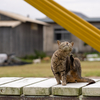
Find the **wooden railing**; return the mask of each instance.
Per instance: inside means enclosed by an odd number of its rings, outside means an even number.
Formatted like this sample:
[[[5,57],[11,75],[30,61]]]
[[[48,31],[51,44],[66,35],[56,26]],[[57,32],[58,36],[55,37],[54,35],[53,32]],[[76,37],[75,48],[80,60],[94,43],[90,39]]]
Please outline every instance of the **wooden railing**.
[[[100,79],[93,79],[97,82],[94,84],[93,84],[86,86],[89,83],[67,83],[67,86],[57,85],[55,78],[30,78],[14,77],[3,77],[1,78],[0,79],[0,100],[100,100]]]

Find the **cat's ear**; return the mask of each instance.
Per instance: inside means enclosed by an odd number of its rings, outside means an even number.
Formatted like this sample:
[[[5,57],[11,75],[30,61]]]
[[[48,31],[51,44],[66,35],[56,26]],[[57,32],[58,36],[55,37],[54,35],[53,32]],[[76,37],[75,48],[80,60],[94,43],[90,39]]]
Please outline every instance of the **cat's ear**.
[[[74,42],[71,42],[72,46],[74,45]]]
[[[57,42],[59,46],[61,43],[58,39]]]

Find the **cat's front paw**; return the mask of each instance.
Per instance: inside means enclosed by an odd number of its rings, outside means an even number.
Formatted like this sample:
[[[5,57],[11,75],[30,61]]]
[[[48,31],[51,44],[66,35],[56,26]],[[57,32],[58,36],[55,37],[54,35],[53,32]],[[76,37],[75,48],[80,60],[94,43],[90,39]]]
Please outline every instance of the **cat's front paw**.
[[[63,87],[64,86],[68,83],[62,83]]]

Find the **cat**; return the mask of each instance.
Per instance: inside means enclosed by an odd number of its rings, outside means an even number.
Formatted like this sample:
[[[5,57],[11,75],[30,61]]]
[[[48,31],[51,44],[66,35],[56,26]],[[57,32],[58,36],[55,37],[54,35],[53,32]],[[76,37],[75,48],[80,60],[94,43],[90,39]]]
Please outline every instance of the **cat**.
[[[61,81],[60,80],[62,80],[62,85],[66,85],[66,76],[68,72],[69,71],[65,69],[67,69],[66,64],[66,57],[70,55],[70,53],[72,50],[74,44],[72,41],[71,43],[64,41],[66,42],[60,42],[59,40],[57,41],[58,45],[58,49],[54,52],[52,57],[51,60],[51,69],[56,79],[57,83],[57,84],[61,84]],[[61,75],[61,79],[60,78]]]
[[[69,71],[66,78],[67,83],[70,82],[68,83],[75,82],[90,82],[87,84],[91,84],[96,82],[95,81],[91,79],[87,78],[81,76],[81,64],[79,59],[78,58],[74,58],[73,55],[70,55],[70,56],[65,59],[67,59],[66,62],[66,67],[70,68],[70,71],[68,70]]]

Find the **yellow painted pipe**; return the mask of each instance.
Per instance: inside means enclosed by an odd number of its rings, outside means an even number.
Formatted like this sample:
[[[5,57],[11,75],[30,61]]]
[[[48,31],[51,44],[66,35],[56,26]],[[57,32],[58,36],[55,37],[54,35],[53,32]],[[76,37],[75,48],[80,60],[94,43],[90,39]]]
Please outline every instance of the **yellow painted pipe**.
[[[78,16],[70,11],[66,9],[65,8],[54,1],[53,0],[49,0],[49,2],[50,2],[55,5],[55,6],[59,8],[66,13],[69,13],[69,15],[76,19],[88,27],[88,25],[91,29],[100,34],[100,30],[92,25],[92,24],[89,23]]]
[[[38,5],[37,2],[36,4]],[[40,5],[40,7],[41,7],[41,6]]]
[[[63,13],[62,9],[59,10],[58,7],[57,9],[58,5],[57,6],[56,8],[55,4],[54,6],[55,3],[52,4],[51,1],[54,2],[54,1],[53,0],[49,0],[49,3],[48,0],[24,0],[39,10],[44,13],[49,17],[59,24],[72,33],[87,43],[91,46],[95,48],[96,50],[100,51],[100,47],[98,43],[100,43],[100,38],[98,38],[99,36],[99,34],[98,34],[100,31],[99,32],[97,28],[97,32],[96,29],[94,26],[90,25],[90,27],[86,27],[87,25],[86,23],[86,26],[83,25],[86,21],[85,22],[83,21],[85,20],[79,21],[81,22],[78,21],[76,21],[78,19],[76,19],[72,17],[74,16],[67,14],[66,13],[64,17],[64,11]],[[74,22],[73,24],[73,19],[75,19],[75,21],[77,22]],[[93,31],[91,28],[91,27],[94,27]],[[80,24],[79,26],[80,23],[82,24],[80,28]],[[71,20],[70,18],[72,18],[72,21]],[[82,23],[82,21],[84,22],[84,23]],[[90,34],[87,33],[90,32]],[[60,11],[61,11],[62,12],[58,12]],[[75,16],[77,17],[76,14]],[[76,24],[78,23],[78,25]],[[79,19],[80,20],[80,17]],[[94,35],[91,35],[92,34]]]
[[[73,26],[75,25],[76,26],[77,24],[78,30],[80,26],[81,30],[82,31],[84,31],[82,32],[86,31],[86,36],[89,36],[96,39],[96,40],[99,39],[99,41],[96,42],[100,43],[100,39],[100,35],[99,35],[95,32],[89,28],[87,27],[83,24],[79,22],[79,21],[72,17],[68,14],[67,14],[62,11],[59,10],[61,9],[57,9],[57,7],[52,5],[52,3],[51,3],[47,0],[43,0],[46,2],[43,2],[40,0],[37,1],[41,1],[39,2],[46,4],[43,6],[47,6],[45,7],[49,9],[47,10],[54,12],[52,11],[56,11],[54,13],[64,20],[65,21],[69,22],[68,21],[68,20],[72,22]],[[89,34],[92,33],[94,34]],[[49,5],[49,6],[48,7],[48,5]],[[55,9],[56,10],[54,10],[54,9]]]

